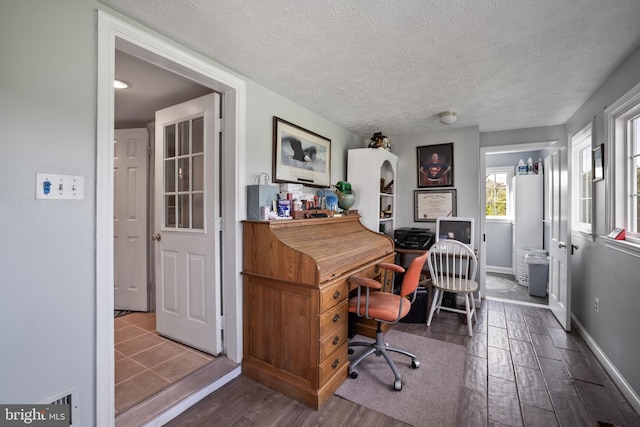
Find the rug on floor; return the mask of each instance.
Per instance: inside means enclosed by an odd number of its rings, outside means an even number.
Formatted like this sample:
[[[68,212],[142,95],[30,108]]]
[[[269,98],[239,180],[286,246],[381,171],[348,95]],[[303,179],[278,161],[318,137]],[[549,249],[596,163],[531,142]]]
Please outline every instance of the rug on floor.
[[[116,318],[132,313],[132,311],[126,310],[114,310],[114,318]]]
[[[359,376],[355,379],[347,378],[334,394],[348,400],[414,426],[454,426],[455,422],[459,397],[463,382],[463,375],[466,348],[462,346],[398,331],[391,329],[385,336],[385,340],[390,346],[407,350],[417,355],[421,366],[417,369],[411,368],[411,358],[392,352],[391,356],[399,370],[402,378],[403,387],[401,391],[393,390],[394,375],[383,357],[370,356],[357,366]],[[348,359],[353,360],[367,348],[358,346]],[[371,338],[356,335],[353,341],[371,341]]]

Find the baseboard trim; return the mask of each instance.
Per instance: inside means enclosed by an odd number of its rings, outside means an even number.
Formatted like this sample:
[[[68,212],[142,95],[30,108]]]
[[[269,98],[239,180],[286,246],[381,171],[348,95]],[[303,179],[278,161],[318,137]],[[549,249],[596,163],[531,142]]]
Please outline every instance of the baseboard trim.
[[[486,266],[485,268],[485,272],[490,273],[510,274],[514,274],[513,268],[509,267],[490,266]]]
[[[572,313],[572,322],[576,324],[578,328],[578,331],[585,341],[588,346],[626,399],[636,412],[640,414],[640,397],[625,379],[590,335],[585,330],[582,325]]]

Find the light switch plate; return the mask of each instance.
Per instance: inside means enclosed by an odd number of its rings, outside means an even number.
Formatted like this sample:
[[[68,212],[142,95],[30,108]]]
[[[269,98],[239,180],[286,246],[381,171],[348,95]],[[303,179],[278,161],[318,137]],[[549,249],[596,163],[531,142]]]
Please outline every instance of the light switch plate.
[[[80,200],[84,199],[84,176],[77,176],[56,174],[44,173],[36,173],[36,199],[40,199],[45,200],[49,199]]]

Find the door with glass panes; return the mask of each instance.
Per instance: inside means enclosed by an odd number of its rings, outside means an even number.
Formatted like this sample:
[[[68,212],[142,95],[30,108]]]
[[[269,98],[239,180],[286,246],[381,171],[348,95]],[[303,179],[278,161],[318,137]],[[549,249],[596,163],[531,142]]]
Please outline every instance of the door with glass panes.
[[[220,302],[220,222],[219,179],[220,137],[219,114],[220,95],[214,93],[156,112],[155,157],[155,214],[153,238],[156,244],[156,328],[159,334],[212,354],[221,353]]]

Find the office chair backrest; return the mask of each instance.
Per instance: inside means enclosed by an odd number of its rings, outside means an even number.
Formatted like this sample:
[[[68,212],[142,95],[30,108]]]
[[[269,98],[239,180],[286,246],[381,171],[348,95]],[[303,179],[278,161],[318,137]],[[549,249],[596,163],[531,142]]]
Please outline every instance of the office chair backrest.
[[[403,297],[413,294],[418,286],[420,277],[422,270],[427,258],[428,252],[423,253],[425,254],[419,256],[414,259],[406,272],[403,279],[402,285],[400,291],[400,295]]]

